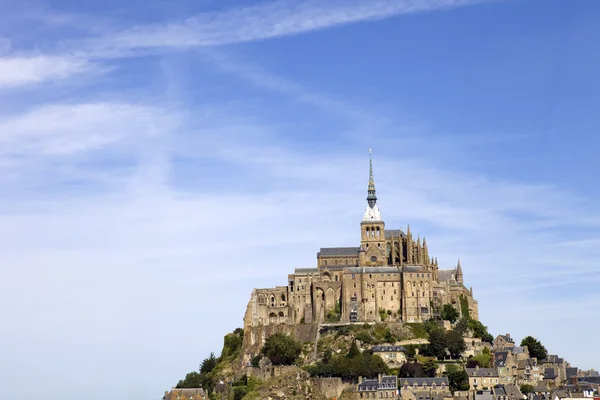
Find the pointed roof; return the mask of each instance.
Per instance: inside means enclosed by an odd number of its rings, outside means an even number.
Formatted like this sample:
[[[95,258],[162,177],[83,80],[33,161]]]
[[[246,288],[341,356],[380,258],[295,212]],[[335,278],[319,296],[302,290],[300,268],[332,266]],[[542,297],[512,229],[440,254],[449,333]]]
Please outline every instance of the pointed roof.
[[[370,165],[369,179],[368,186],[368,195],[367,200],[377,200],[376,193],[375,185],[373,176],[372,157],[371,155],[373,150],[369,149],[369,153]]]
[[[461,266],[460,261],[459,259],[457,264],[456,271],[456,277],[458,278],[460,275],[462,278],[463,274]]]
[[[368,198],[367,196],[368,205],[364,213],[363,222],[382,222],[381,214],[376,203],[377,200],[373,176],[372,163],[371,153],[371,149],[369,149],[370,155],[370,168],[368,190]]]

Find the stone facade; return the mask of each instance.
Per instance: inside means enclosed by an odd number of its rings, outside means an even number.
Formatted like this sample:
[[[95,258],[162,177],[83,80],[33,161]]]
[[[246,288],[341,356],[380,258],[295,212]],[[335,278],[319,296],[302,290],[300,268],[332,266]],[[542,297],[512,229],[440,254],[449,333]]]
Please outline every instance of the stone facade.
[[[286,286],[253,290],[244,318],[245,346],[257,346],[267,338],[265,327],[277,325],[319,324],[324,322],[347,323],[358,323],[387,321],[424,322],[437,315],[444,304],[452,304],[461,314],[466,304],[471,318],[478,319],[478,305],[471,290],[464,286],[462,269],[459,262],[455,268],[445,270],[439,269],[437,259],[430,256],[426,240],[418,237],[414,239],[409,227],[405,230],[387,230],[376,202],[375,187],[371,165],[366,209],[360,225],[360,245],[356,247],[321,248],[317,255],[317,268],[299,268],[289,275]]]

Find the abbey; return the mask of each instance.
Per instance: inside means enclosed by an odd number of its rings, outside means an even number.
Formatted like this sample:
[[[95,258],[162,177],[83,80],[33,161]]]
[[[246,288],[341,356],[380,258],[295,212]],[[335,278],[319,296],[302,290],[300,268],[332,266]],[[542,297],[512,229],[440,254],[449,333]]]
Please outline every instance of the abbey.
[[[244,319],[244,326],[247,331],[261,327],[272,328],[276,325],[289,325],[333,323],[358,323],[386,321],[421,322],[438,316],[444,304],[452,304],[462,315],[468,309],[470,318],[478,319],[478,305],[473,296],[472,289],[465,288],[460,262],[452,269],[439,269],[437,259],[430,256],[426,240],[414,239],[409,227],[405,231],[398,229],[386,229],[377,201],[371,158],[367,204],[360,226],[360,245],[356,247],[321,248],[317,255],[317,268],[298,268],[288,278],[286,286],[264,289],[254,289]]]

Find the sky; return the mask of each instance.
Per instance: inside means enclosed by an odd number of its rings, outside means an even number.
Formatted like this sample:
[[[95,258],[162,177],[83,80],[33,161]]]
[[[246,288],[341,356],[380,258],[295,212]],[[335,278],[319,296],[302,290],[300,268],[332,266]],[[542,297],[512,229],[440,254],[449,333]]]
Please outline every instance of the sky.
[[[282,0],[257,2],[220,0],[107,0],[103,2],[0,0],[0,316],[0,386],[6,399],[158,399],[211,353],[219,354],[224,334],[243,325],[242,318],[253,288],[282,285],[295,268],[315,267],[319,247],[358,245],[368,183],[368,148],[372,148],[378,201],[387,229],[407,229],[427,239],[430,254],[437,257],[441,268],[454,268],[458,259],[479,303],[480,317],[492,334],[511,333],[518,341],[529,334],[539,338],[549,351],[584,369],[600,367],[600,349],[595,345],[599,322],[600,207],[598,201],[600,79],[600,2],[591,0]]]

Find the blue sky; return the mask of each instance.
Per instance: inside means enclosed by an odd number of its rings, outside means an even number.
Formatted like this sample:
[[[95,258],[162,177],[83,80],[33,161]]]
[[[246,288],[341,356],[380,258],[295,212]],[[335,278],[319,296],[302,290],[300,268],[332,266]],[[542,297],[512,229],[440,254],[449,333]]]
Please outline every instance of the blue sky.
[[[252,288],[281,285],[294,268],[314,266],[318,247],[356,245],[366,194],[369,148],[373,148],[375,176],[380,207],[388,228],[407,228],[426,237],[431,252],[445,269],[455,267],[458,257],[480,303],[481,318],[493,334],[510,332],[518,339],[532,333],[550,349],[581,368],[599,367],[600,352],[589,346],[598,331],[600,235],[597,170],[600,51],[600,3],[589,0],[476,0],[266,1],[119,0],[97,3],[66,1],[0,1],[0,309],[5,321],[0,328],[0,384],[8,398],[80,399],[83,389],[87,398],[157,399],[212,351],[220,352],[223,334],[240,326]]]

